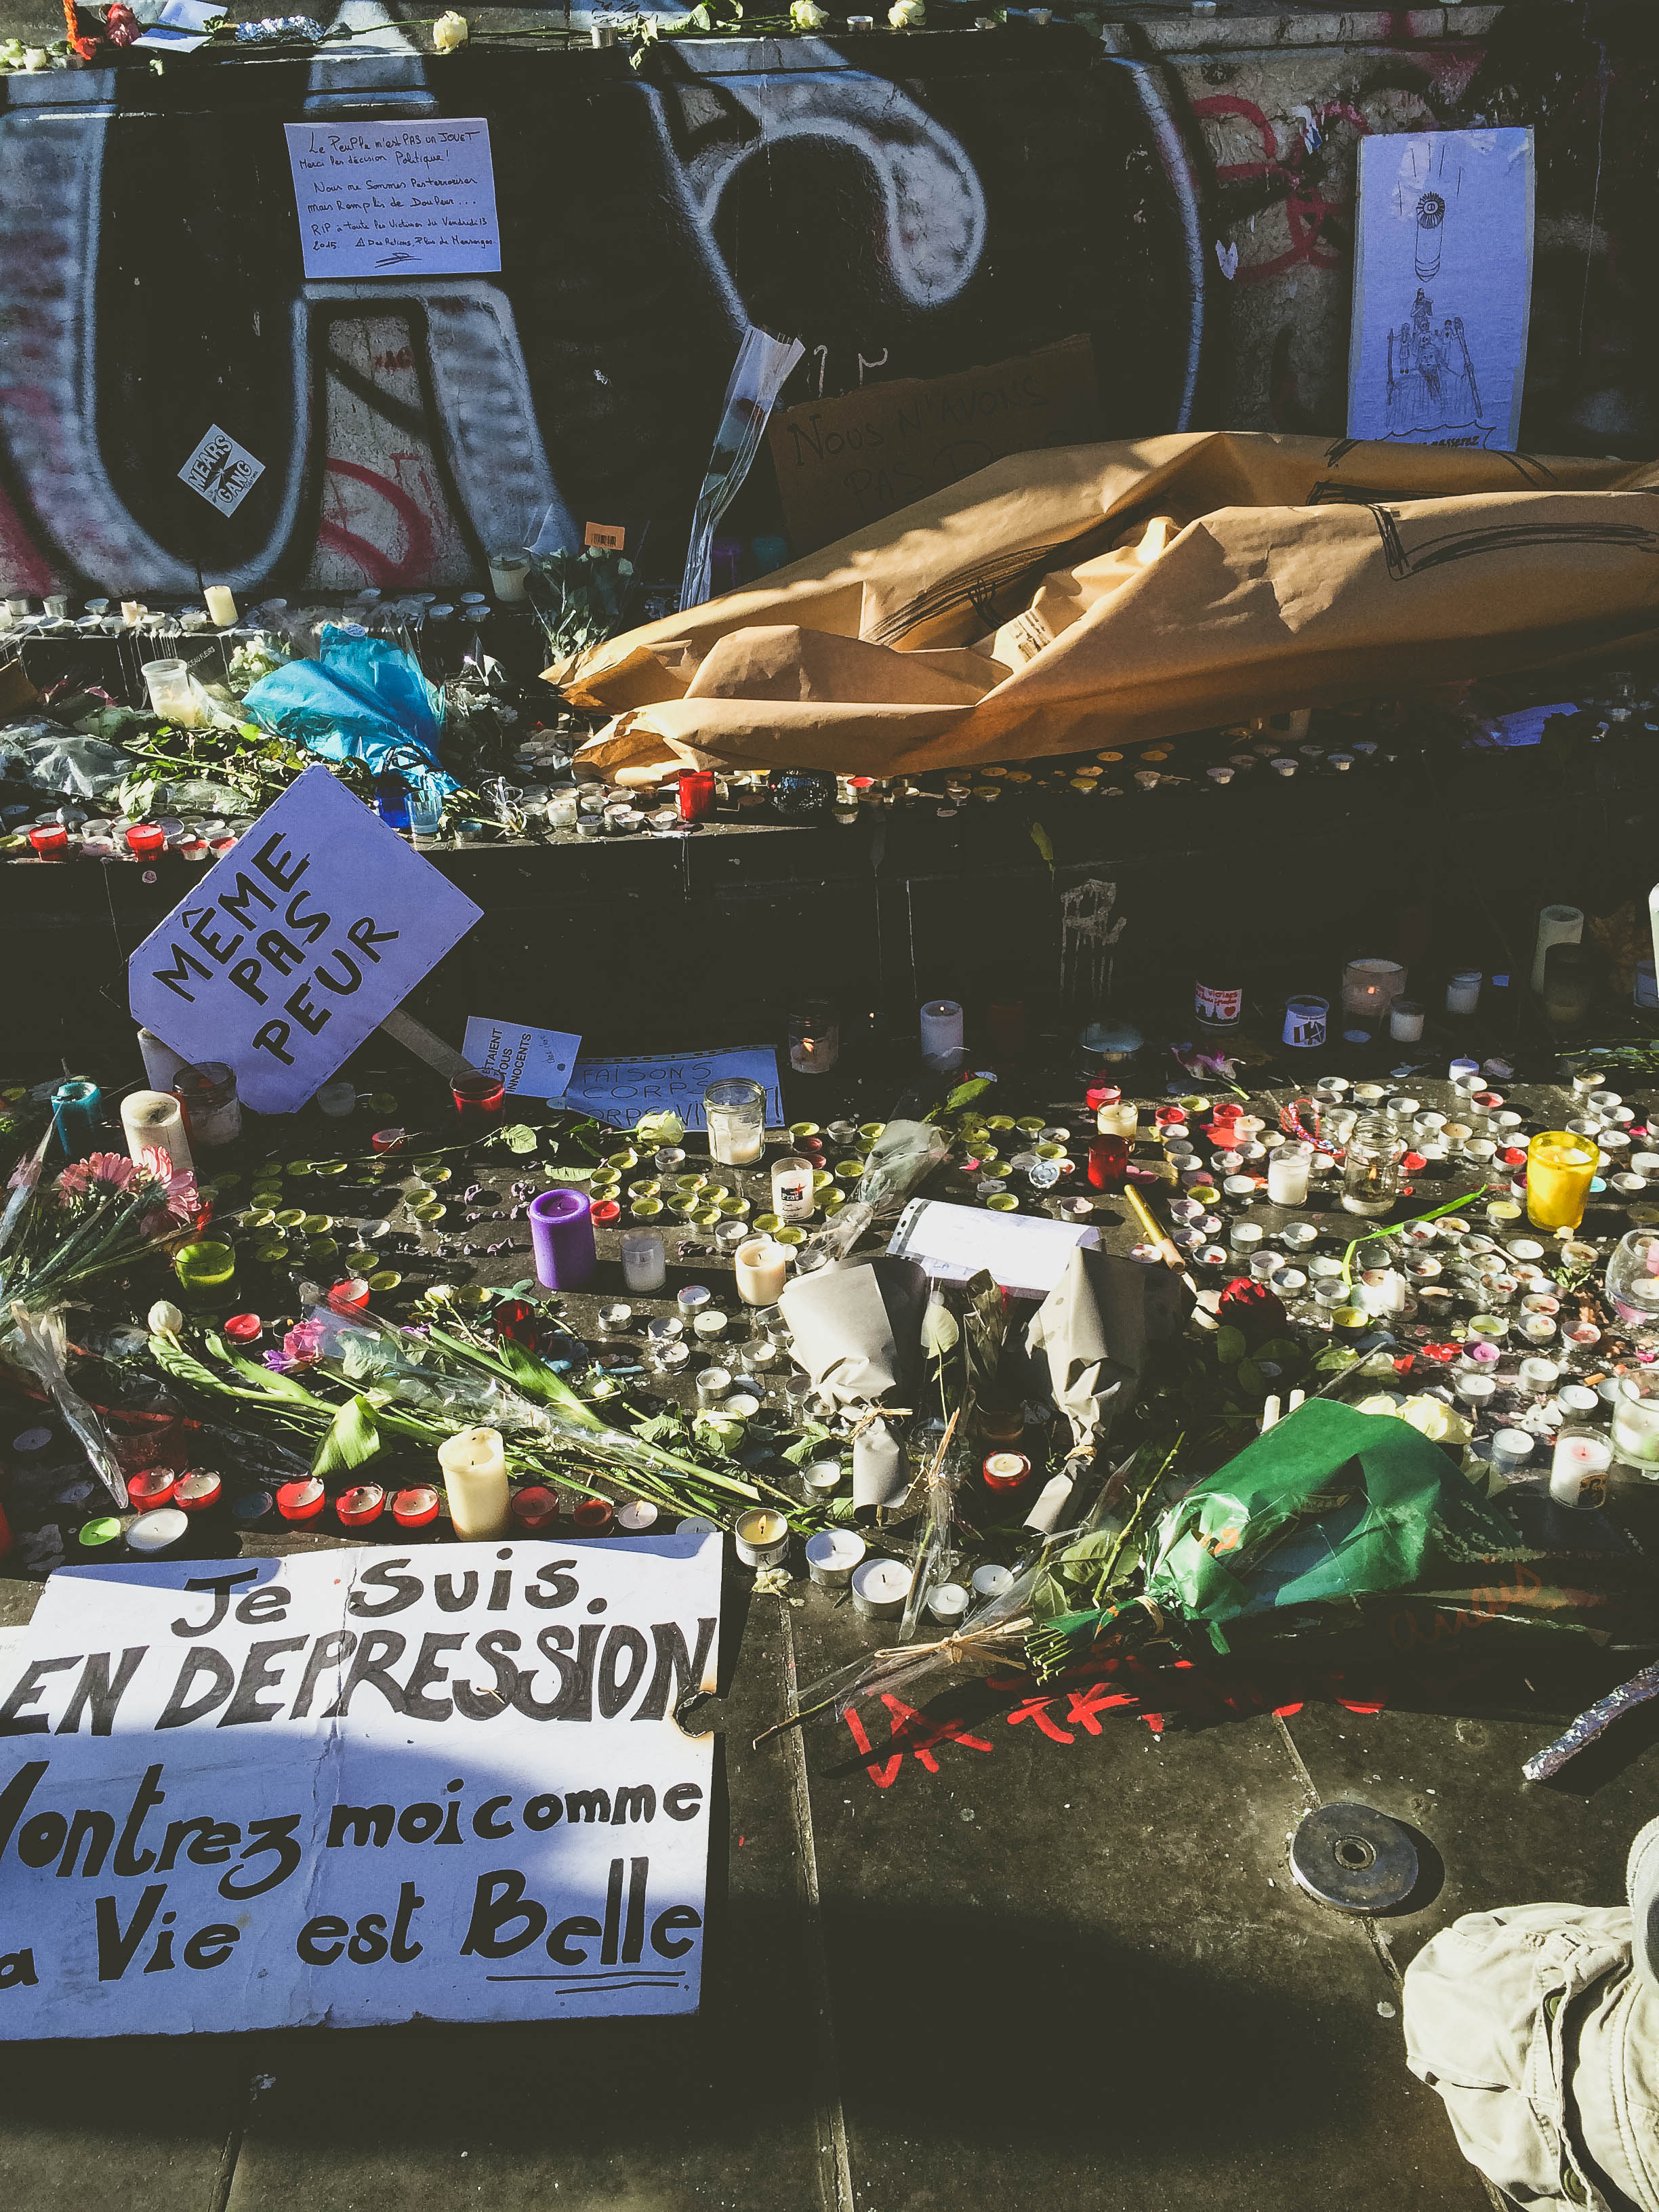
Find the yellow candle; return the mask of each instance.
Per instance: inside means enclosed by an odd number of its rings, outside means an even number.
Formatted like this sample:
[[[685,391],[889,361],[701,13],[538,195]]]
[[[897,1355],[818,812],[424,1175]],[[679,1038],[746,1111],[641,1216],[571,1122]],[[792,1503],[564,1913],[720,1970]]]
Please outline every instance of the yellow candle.
[[[488,1540],[507,1531],[509,1496],[502,1440],[499,1432],[490,1428],[477,1427],[459,1431],[440,1446],[438,1455],[444,1478],[455,1536],[463,1540]]]
[[[775,1304],[784,1290],[787,1274],[787,1252],[783,1246],[766,1239],[756,1239],[739,1245],[735,1255],[736,1285],[742,1301],[760,1308]]]
[[[1526,1192],[1528,1218],[1534,1226],[1552,1230],[1576,1227],[1581,1222],[1589,1187],[1600,1162],[1599,1148],[1587,1139],[1563,1132],[1543,1132],[1533,1137],[1528,1148]]]
[[[234,596],[229,587],[222,586],[205,586],[204,605],[210,619],[218,627],[229,627],[238,621],[238,611]]]

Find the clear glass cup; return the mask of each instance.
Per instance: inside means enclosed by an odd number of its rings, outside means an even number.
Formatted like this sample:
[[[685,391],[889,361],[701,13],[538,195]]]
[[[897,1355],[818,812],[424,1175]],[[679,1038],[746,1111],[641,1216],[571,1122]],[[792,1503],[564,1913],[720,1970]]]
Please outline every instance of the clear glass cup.
[[[711,1158],[725,1165],[750,1165],[762,1158],[765,1122],[765,1094],[762,1085],[750,1079],[731,1078],[716,1080],[706,1088],[704,1101]]]
[[[1378,1218],[1390,1212],[1398,1197],[1401,1162],[1407,1147],[1400,1133],[1384,1115],[1369,1113],[1358,1122],[1348,1141],[1343,1172],[1342,1207],[1366,1218]]]

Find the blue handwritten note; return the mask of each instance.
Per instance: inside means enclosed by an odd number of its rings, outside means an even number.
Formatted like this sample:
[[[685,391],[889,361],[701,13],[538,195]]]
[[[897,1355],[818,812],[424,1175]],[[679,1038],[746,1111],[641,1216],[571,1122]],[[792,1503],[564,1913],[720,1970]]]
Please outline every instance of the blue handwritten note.
[[[631,1127],[642,1115],[672,1110],[678,1113],[687,1131],[707,1131],[703,1092],[713,1080],[744,1077],[761,1084],[766,1093],[766,1116],[772,1124],[781,1121],[782,1105],[775,1052],[770,1048],[749,1048],[681,1055],[633,1056],[611,1060],[579,1059],[559,1105],[586,1111],[614,1127]]]

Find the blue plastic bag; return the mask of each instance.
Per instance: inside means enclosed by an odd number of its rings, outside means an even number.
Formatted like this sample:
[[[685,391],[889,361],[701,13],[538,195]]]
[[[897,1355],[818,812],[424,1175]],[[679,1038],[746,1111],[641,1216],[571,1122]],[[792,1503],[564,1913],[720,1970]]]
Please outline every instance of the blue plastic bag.
[[[326,625],[321,629],[318,660],[298,659],[282,665],[249,688],[242,704],[261,726],[328,761],[359,760],[375,775],[414,771],[429,775],[447,793],[455,781],[439,764],[435,749],[444,714],[442,694],[428,682],[410,654],[386,640],[372,637],[356,625]]]

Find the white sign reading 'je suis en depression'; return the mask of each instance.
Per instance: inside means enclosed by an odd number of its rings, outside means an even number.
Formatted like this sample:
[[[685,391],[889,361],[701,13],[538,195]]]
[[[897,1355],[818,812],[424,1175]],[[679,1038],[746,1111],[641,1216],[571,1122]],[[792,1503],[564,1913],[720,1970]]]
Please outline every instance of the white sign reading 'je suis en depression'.
[[[222,2031],[281,2026],[691,2012],[698,2005],[713,1741],[683,1733],[675,1710],[714,1679],[720,1593],[720,1539],[691,1534],[611,1545],[476,1544],[59,1571],[49,1581],[28,1632],[0,1674],[0,2039]]]
[[[235,1071],[240,1097],[257,1112],[293,1112],[306,1102],[480,917],[481,909],[391,830],[324,766],[305,770],[129,959],[131,1012],[188,1060],[226,1062]]]

